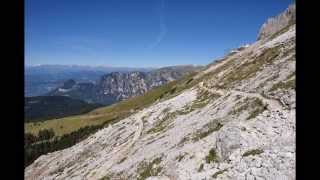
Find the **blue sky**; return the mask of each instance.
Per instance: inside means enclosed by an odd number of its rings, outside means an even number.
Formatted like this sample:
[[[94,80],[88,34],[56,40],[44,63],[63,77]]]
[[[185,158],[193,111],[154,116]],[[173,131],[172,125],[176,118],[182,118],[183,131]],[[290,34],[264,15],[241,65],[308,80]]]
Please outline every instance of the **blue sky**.
[[[50,64],[64,64],[117,66],[136,67],[156,67],[183,64],[200,64],[204,65],[210,63],[216,58],[222,57],[228,49],[235,48],[246,43],[251,43],[255,41],[260,27],[268,17],[274,16],[286,9],[294,1],[286,0],[272,0],[256,1],[206,0],[25,0],[25,65]]]

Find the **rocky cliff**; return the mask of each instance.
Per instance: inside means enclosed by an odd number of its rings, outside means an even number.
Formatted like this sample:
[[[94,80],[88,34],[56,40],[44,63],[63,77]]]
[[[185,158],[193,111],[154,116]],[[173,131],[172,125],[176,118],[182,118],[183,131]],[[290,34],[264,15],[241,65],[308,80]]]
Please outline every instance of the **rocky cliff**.
[[[259,32],[258,36],[258,40],[263,39],[272,35],[287,27],[292,25],[295,24],[296,18],[296,9],[295,4],[292,4],[282,13],[275,17],[269,18],[262,26]]]
[[[71,80],[66,81],[62,86],[49,93],[49,95],[58,96],[68,96],[73,98],[78,99],[84,100],[91,103],[99,103],[107,105],[114,103],[118,101],[143,94],[152,88],[160,86],[172,81],[176,80],[189,73],[199,70],[201,66],[192,66],[187,65],[185,66],[179,66],[167,67],[154,70],[147,72],[113,72],[102,76],[97,83],[76,83],[75,81]]]
[[[287,28],[272,38],[258,41],[236,52],[230,53],[194,76],[184,84],[176,85],[186,89],[168,98],[164,98],[141,110],[99,131],[83,141],[70,148],[41,156],[32,164],[25,169],[25,179],[135,179],[162,180],[177,179],[181,180],[192,179],[196,180],[209,179],[235,179],[239,180],[252,179],[295,179],[295,62],[295,25]]]

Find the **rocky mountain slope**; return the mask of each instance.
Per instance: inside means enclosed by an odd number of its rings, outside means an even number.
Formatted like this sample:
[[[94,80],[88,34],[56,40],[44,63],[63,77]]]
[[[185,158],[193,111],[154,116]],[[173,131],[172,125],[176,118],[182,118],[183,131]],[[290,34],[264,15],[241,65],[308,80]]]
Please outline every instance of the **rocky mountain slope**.
[[[97,83],[77,83],[73,80],[69,80],[65,82],[62,86],[49,93],[49,95],[60,96],[67,96],[71,97],[75,99],[80,99],[86,101],[90,103],[100,103],[106,105],[112,104],[118,101],[139,95],[141,95],[153,88],[181,78],[182,77],[187,74],[200,69],[200,67],[196,66],[186,65],[188,66],[175,66],[162,68],[146,72],[135,71],[133,72],[113,72],[102,76]]]
[[[205,70],[201,71],[184,83],[188,85],[184,90],[169,97],[161,99],[149,106],[99,131],[88,138],[69,148],[44,155],[40,157],[32,164],[25,169],[25,179],[137,179],[160,180],[179,179],[183,180],[192,179],[196,180],[211,179],[295,179],[295,23],[290,26],[272,33],[276,36],[269,36],[258,41],[209,65]]]
[[[292,4],[282,13],[275,17],[269,18],[262,26],[259,32],[258,36],[258,40],[265,38],[274,34],[282,29],[286,29],[285,28],[290,26],[293,24],[295,24],[296,16],[296,9],[295,4]]]

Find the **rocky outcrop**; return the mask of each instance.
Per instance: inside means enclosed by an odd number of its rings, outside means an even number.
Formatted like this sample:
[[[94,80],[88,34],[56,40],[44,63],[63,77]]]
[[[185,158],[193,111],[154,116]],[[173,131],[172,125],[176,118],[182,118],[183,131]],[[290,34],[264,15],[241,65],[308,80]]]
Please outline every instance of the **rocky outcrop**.
[[[258,36],[258,40],[263,39],[272,35],[276,33],[287,26],[295,24],[296,18],[296,9],[295,4],[292,4],[282,13],[279,15],[275,17],[269,18],[262,26],[259,32]]]
[[[75,81],[71,80],[66,81],[62,86],[49,93],[49,95],[56,96],[68,96],[77,99],[83,100],[90,103],[98,103],[108,105],[124,99],[144,94],[146,92],[151,89],[165,84],[171,81],[176,80],[180,78],[189,73],[196,71],[201,68],[197,66],[185,65],[187,66],[179,66],[167,67],[158,69],[148,72],[113,72],[102,76],[97,83],[76,83]]]
[[[105,96],[112,96],[116,97],[116,100],[127,99],[127,98],[143,94],[144,93],[151,88],[149,87],[151,86],[147,86],[146,82],[146,78],[147,74],[145,73],[139,72],[123,73],[115,72],[106,75],[101,78],[100,82],[97,86],[98,91],[97,94],[102,97]]]

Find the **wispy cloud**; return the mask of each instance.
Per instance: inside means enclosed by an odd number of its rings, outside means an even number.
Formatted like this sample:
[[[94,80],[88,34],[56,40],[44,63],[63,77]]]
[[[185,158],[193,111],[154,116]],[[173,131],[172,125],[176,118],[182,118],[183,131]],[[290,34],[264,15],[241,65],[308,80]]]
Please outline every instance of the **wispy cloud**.
[[[159,15],[159,19],[160,31],[154,43],[152,45],[151,43],[150,49],[152,49],[158,46],[165,36],[167,32],[167,27],[165,21],[165,16],[164,12],[165,6],[164,0],[161,0],[160,11]]]

